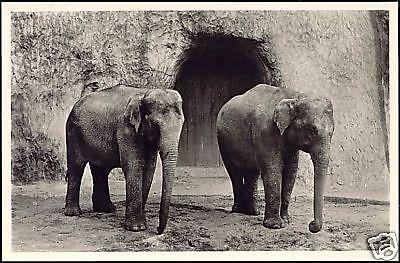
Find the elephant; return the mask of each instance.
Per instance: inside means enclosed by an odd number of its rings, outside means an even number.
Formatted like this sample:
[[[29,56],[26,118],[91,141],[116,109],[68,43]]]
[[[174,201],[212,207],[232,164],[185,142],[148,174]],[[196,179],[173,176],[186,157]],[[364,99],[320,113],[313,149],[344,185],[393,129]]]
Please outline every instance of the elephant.
[[[86,95],[87,94],[97,91],[101,90],[100,89],[98,82],[93,82],[85,84],[84,84],[81,92],[81,96],[79,97],[82,97]]]
[[[242,213],[250,215],[259,215],[255,203],[257,196],[257,181],[260,173],[263,183],[265,198],[265,211],[263,223],[264,227],[274,229],[282,228],[291,221],[288,211],[289,202],[298,168],[299,150],[310,154],[314,169],[314,220],[309,223],[309,232],[316,233],[321,230],[323,222],[323,193],[330,156],[331,140],[334,130],[333,106],[331,101],[327,98],[310,93],[302,93],[286,88],[281,88],[263,84],[259,84],[242,94],[235,96],[222,106],[218,114],[216,123],[218,144],[223,162],[231,180],[233,189],[234,201],[232,212]]]
[[[155,170],[158,151],[160,155],[162,166],[162,190],[159,214],[158,234],[162,234],[166,226],[176,167],[178,145],[184,119],[182,108],[182,98],[177,91],[169,89],[155,89],[137,88],[126,85],[117,85],[112,87],[88,93],[77,101],[70,112],[66,124],[67,166],[67,189],[64,212],[65,216],[76,216],[82,213],[79,204],[79,194],[81,182],[85,165],[89,163],[93,179],[93,189],[92,200],[93,210],[97,212],[114,212],[116,209],[110,198],[108,180],[109,173],[113,168],[121,167],[126,181],[125,229],[132,231],[141,231],[147,229],[145,211],[145,206]]]

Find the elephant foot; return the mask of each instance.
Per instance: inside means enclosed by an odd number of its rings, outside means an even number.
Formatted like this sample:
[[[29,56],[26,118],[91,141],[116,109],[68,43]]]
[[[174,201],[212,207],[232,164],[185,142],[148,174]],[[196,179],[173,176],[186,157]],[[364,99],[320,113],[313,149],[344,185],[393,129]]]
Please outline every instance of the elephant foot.
[[[243,208],[242,209],[242,213],[246,214],[247,215],[258,215],[260,214],[257,208],[253,205],[251,205],[251,206]]]
[[[240,209],[238,204],[235,204],[232,206],[231,213],[241,213],[241,209]]]
[[[107,203],[99,205],[97,204],[98,205],[93,204],[93,211],[96,212],[112,213],[116,211],[116,207],[110,202],[107,202]]]
[[[281,214],[281,217],[286,224],[288,224],[292,222],[292,218],[289,214],[285,213],[287,214]]]
[[[314,220],[309,223],[309,231],[313,233],[315,233],[319,232],[322,228],[322,222]]]
[[[145,220],[131,221],[133,220],[126,220],[125,223],[125,228],[130,231],[137,232],[139,231],[143,231],[147,229],[146,222]]]
[[[82,214],[82,212],[79,206],[80,205],[72,204],[67,204],[64,209],[64,215],[69,216],[77,216]]]
[[[263,224],[264,227],[272,229],[277,229],[284,228],[285,226],[285,224],[282,218],[278,218],[272,217],[274,218],[268,218],[264,219]]]
[[[255,205],[245,206],[245,207],[241,205],[235,204],[232,207],[231,213],[242,213],[248,215],[258,215],[260,214]]]
[[[95,212],[99,212],[112,213],[116,211],[116,207],[113,204],[109,198],[99,197],[92,196],[93,210]]]

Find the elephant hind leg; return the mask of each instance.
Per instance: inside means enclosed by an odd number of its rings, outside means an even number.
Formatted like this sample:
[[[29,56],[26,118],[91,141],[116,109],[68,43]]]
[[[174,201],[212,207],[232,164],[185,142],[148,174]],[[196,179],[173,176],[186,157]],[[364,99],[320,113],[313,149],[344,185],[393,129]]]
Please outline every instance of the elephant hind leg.
[[[93,211],[98,212],[115,212],[116,208],[111,201],[110,195],[109,193],[108,176],[112,168],[96,166],[90,162],[90,167],[93,180],[93,190],[92,197]]]
[[[227,168],[229,175],[231,179],[233,189],[234,201],[231,212],[236,213],[243,213],[243,197],[244,187],[243,178],[240,173],[237,172],[237,170]]]
[[[66,128],[67,126],[66,133],[67,157],[67,170],[66,174],[67,186],[67,192],[65,202],[64,214],[67,216],[73,216],[80,215],[82,212],[79,205],[79,198],[81,182],[85,166],[87,162],[84,157],[81,147],[80,139],[81,135],[72,122],[67,121]]]
[[[76,216],[81,214],[82,212],[80,208],[79,202],[79,198],[81,182],[86,162],[82,159],[80,155],[75,152],[71,151],[71,146],[68,152],[67,148],[67,171],[66,175],[67,185],[67,192],[65,202],[64,214],[67,216]]]
[[[243,194],[242,207],[243,213],[250,215],[257,215],[260,213],[257,209],[256,203],[257,199],[257,183],[259,175],[259,170],[255,171],[248,170],[244,171],[243,170],[244,182],[244,190]]]
[[[244,182],[243,173],[242,169],[233,163],[228,153],[228,150],[223,141],[220,134],[217,134],[218,142],[221,155],[224,164],[232,183],[233,190],[234,202],[231,212],[234,213],[243,213],[243,206],[244,186]]]

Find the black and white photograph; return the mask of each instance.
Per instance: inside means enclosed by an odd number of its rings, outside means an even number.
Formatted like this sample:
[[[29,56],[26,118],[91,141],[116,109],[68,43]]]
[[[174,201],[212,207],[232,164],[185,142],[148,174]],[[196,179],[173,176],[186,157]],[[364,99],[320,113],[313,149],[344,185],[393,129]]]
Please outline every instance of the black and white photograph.
[[[170,260],[331,260],[335,259],[382,260],[398,260],[398,2],[327,3],[293,2],[222,3],[202,2],[139,3],[81,2],[2,3],[2,255],[7,260]]]

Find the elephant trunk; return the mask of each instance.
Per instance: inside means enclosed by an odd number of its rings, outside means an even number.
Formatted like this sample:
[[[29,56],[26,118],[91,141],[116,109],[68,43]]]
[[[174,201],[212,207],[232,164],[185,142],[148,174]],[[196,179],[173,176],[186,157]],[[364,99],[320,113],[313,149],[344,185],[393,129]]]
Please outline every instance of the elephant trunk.
[[[321,230],[323,222],[323,214],[324,194],[324,190],[327,172],[329,163],[330,151],[330,143],[326,141],[322,141],[311,153],[311,158],[313,163],[314,169],[314,200],[313,204],[314,208],[314,220],[309,224],[309,228],[310,232],[315,233],[319,232]]]
[[[176,166],[178,150],[178,145],[180,130],[178,134],[174,133],[173,135],[164,136],[163,132],[161,132],[160,151],[160,155],[162,163],[162,175],[163,179],[162,184],[162,191],[160,207],[159,216],[159,226],[157,230],[158,234],[162,234],[166,226],[168,215],[169,208],[173,187],[173,183],[175,175]]]

